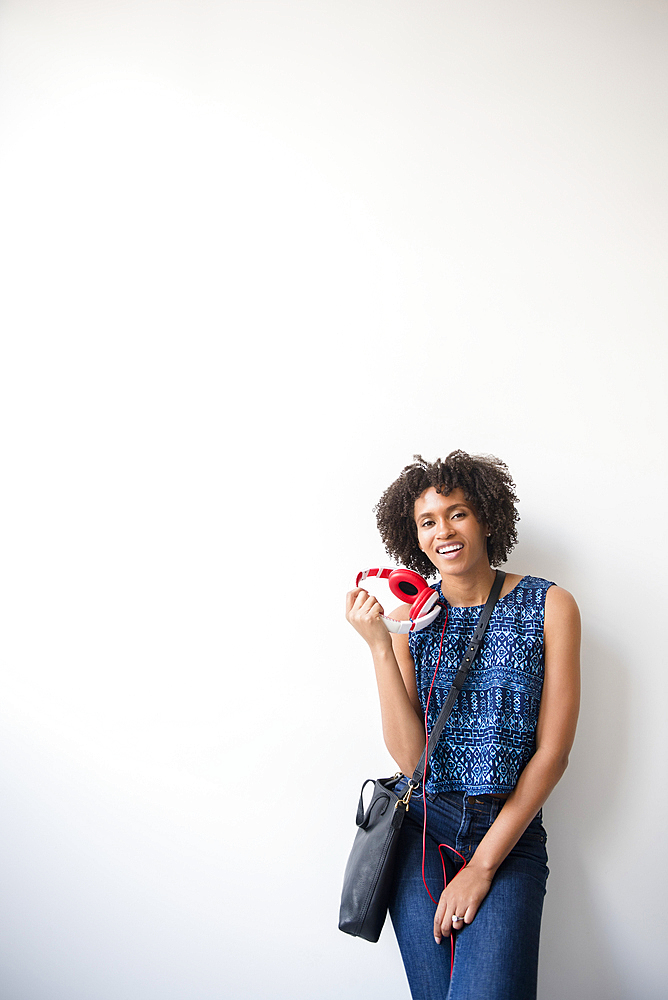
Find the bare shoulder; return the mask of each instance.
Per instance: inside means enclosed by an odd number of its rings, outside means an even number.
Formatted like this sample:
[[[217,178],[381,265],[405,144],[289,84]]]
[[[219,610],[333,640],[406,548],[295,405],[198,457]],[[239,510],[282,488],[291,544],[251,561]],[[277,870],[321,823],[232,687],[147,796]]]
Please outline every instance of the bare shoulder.
[[[563,588],[553,585],[547,591],[545,601],[545,631],[558,631],[562,629],[580,629],[580,615],[578,606],[572,594]]]
[[[580,696],[580,616],[576,601],[568,591],[553,584],[545,594],[544,642],[544,678],[539,716],[536,734],[537,746],[562,762],[565,769],[576,730]]]
[[[411,605],[403,603],[395,609],[389,612],[389,617],[402,621],[407,620],[410,618]]]

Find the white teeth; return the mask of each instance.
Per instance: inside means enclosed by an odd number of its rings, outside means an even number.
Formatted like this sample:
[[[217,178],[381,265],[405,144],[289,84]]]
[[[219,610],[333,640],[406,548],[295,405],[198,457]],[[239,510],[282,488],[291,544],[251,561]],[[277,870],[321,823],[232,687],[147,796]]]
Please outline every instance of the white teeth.
[[[438,554],[443,554],[463,548],[463,544],[454,544],[447,546],[438,548],[437,551]]]

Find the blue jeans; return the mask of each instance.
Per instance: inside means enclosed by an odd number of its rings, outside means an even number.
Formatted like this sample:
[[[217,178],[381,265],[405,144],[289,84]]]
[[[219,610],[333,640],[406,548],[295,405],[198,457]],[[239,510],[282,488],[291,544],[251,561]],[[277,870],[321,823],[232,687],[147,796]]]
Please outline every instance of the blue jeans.
[[[536,1000],[540,924],[547,877],[546,835],[539,812],[497,871],[491,887],[472,923],[455,933],[455,954],[451,980],[451,946],[447,937],[437,946],[433,936],[434,906],[422,882],[422,798],[420,793],[413,796],[402,830],[390,907],[390,913],[402,956],[413,1000]],[[456,793],[441,793],[427,798],[427,826],[425,876],[432,894],[437,901],[443,889],[443,876],[438,844],[445,843],[459,851],[468,862],[503,805],[503,800],[486,797],[475,798]],[[444,848],[448,883],[455,875],[463,862]]]

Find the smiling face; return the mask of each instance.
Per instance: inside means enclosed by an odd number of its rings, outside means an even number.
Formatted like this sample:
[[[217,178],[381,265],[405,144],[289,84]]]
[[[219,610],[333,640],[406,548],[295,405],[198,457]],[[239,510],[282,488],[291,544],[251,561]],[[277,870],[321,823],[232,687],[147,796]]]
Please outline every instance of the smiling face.
[[[487,527],[477,519],[474,507],[465,498],[463,491],[457,487],[449,495],[440,494],[432,487],[421,494],[415,502],[414,511],[420,547],[442,576],[463,573],[489,565],[487,553]]]

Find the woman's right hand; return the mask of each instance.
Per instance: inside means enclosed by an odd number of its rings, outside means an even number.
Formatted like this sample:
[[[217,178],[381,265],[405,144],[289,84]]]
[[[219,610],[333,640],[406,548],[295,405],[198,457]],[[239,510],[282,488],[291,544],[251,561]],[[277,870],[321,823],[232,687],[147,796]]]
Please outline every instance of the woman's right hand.
[[[355,588],[346,595],[346,618],[367,643],[372,651],[393,648],[390,634],[381,618],[384,613],[383,608],[377,599],[362,588]]]

